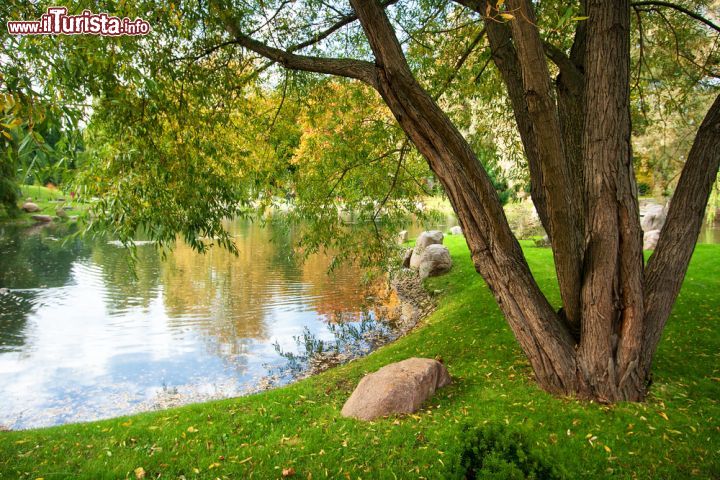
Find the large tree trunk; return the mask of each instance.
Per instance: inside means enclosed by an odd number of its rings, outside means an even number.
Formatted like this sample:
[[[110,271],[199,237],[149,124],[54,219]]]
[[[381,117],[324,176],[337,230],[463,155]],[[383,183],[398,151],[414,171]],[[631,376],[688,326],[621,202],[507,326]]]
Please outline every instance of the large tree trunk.
[[[353,0],[353,6],[369,40],[378,61],[378,90],[401,126],[425,158],[443,185],[455,210],[466,237],[476,269],[486,280],[506,316],[515,335],[532,365],[539,383],[547,390],[558,393],[569,393],[576,390],[573,338],[540,290],[531,274],[520,247],[510,229],[492,183],[469,145],[445,114],[417,82],[410,71],[396,37],[384,12],[375,2]]]
[[[492,51],[508,88],[531,166],[533,181],[543,189],[538,198],[552,232],[554,254],[566,315],[557,314],[540,290],[511,231],[491,181],[466,140],[412,74],[384,9],[378,1],[350,0],[375,56],[375,64],[358,60],[309,57],[273,48],[243,35],[232,21],[227,28],[241,45],[290,68],[347,76],[372,85],[381,95],[397,121],[440,180],[463,228],[475,268],[486,280],[535,373],[539,385],[550,392],[606,402],[645,399],[652,358],[686,270],[698,234],[707,199],[720,162],[720,99],[716,100],[701,127],[684,170],[655,254],[643,273],[642,240],[630,142],[629,79],[629,0],[588,0],[588,26],[578,28],[576,41],[569,57],[551,46],[547,53],[559,67],[556,105],[551,93],[548,69],[529,0],[509,0],[517,15],[510,30],[495,17],[486,22]],[[482,0],[464,0],[459,2],[472,8],[497,13]]]
[[[586,110],[584,134],[585,186],[587,205],[585,229],[586,246],[582,298],[583,310],[581,336],[578,353],[578,364],[587,396],[601,400],[639,400],[645,397],[646,379],[637,373],[643,319],[642,254],[642,231],[640,227],[637,194],[632,167],[629,91],[629,0],[607,1],[589,0],[588,5],[588,25],[585,67],[586,89]]]

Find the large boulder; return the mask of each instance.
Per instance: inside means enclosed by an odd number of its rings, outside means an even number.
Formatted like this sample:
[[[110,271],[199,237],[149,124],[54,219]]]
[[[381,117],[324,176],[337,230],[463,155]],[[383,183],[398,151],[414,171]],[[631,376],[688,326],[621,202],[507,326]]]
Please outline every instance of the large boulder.
[[[430,245],[435,244],[443,244],[443,234],[440,230],[424,231],[419,235],[416,241],[415,248],[424,248]]]
[[[442,244],[443,242],[443,232],[436,230],[422,232],[416,240],[416,241],[412,256],[410,260],[410,268],[417,269],[420,267],[422,253],[429,245]]]
[[[371,420],[384,416],[395,414],[408,414],[417,411],[424,402],[433,395],[436,389],[444,387],[452,381],[444,365],[436,360],[423,358],[410,358],[405,360],[384,366],[376,372],[365,376],[360,382],[343,407],[341,413],[344,417],[351,417],[363,420]]]
[[[433,244],[424,249],[421,255],[418,269],[420,278],[424,279],[430,276],[437,276],[448,272],[452,266],[452,262],[448,248],[442,245]]]
[[[31,213],[40,211],[41,210],[39,206],[32,202],[28,201],[24,203],[23,202],[22,209],[26,212]]]
[[[643,250],[655,250],[660,234],[660,230],[652,230],[644,233],[643,238]]]
[[[398,233],[398,243],[402,244],[403,243],[407,242],[409,238],[407,230],[403,230]]]
[[[655,230],[661,230],[666,220],[667,209],[663,205],[657,204],[650,204],[645,207],[642,217],[641,224],[643,232],[649,232]]]
[[[462,228],[459,226],[452,226],[450,230],[450,234],[455,235],[463,235]]]

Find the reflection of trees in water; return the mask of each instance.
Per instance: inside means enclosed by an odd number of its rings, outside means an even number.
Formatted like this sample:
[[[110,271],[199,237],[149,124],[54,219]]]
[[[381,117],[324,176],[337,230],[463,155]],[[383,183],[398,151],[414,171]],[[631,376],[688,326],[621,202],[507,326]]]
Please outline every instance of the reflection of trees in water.
[[[270,307],[277,303],[278,297],[291,298],[298,295],[294,280],[300,275],[292,258],[281,255],[271,240],[271,233],[257,225],[238,223],[231,226],[238,249],[238,257],[220,248],[213,248],[203,255],[198,255],[186,244],[179,242],[164,264],[162,270],[162,282],[164,287],[166,308],[170,317],[199,316],[208,319],[200,325],[209,334],[222,340],[224,345],[235,345],[238,338],[265,338],[267,334],[264,320]]]
[[[0,226],[0,288],[11,289],[8,293],[0,294],[0,352],[24,345],[26,340],[25,330],[28,317],[36,305],[38,291],[12,291],[16,289],[52,288],[64,286],[70,281],[73,263],[77,260],[88,256],[90,250],[80,239],[62,239],[75,231],[75,226],[47,226],[43,225],[29,228]]]
[[[70,279],[72,266],[75,261],[88,255],[90,250],[80,239],[65,239],[64,237],[74,233],[75,227],[50,226],[23,228],[22,227],[0,227],[0,283],[0,287],[15,289],[22,289],[44,287],[57,287],[65,285]]]
[[[103,285],[107,292],[105,299],[106,306],[111,314],[124,312],[132,308],[148,308],[153,299],[157,298],[159,282],[161,261],[159,252],[152,245],[136,246],[136,260],[134,265],[130,263],[130,250],[110,244],[103,241],[94,246],[91,258],[94,264],[100,268]]]
[[[111,314],[124,312],[132,308],[148,308],[162,286],[169,326],[178,330],[188,326],[199,330],[208,340],[210,348],[225,357],[246,355],[253,340],[268,337],[266,321],[275,310],[312,310],[331,319],[337,312],[357,312],[365,299],[357,269],[342,266],[328,276],[329,258],[324,255],[313,255],[303,262],[298,261],[291,248],[292,232],[270,224],[263,226],[247,222],[231,222],[228,227],[235,237],[239,252],[238,258],[219,248],[214,248],[204,255],[198,254],[181,241],[164,261],[153,246],[137,246],[134,270],[127,250],[101,241],[91,243],[88,239],[74,239],[65,243],[48,239],[53,235],[58,238],[73,232],[50,227],[32,229],[0,228],[0,287],[19,288],[57,287],[66,285],[71,279],[73,262],[89,257],[92,264],[88,274],[97,276],[98,289],[104,286],[106,307]],[[0,345],[23,345],[25,322],[33,308],[37,292],[24,292],[20,295],[0,295]]]
[[[330,259],[325,255],[312,255],[301,264],[302,280],[309,288],[309,294],[315,310],[320,314],[330,318],[339,313],[359,312],[366,303],[365,296],[371,290],[362,284],[361,272],[358,268],[348,265],[341,265],[328,274],[328,269],[330,265]]]
[[[266,322],[275,309],[314,310],[329,316],[336,312],[359,308],[364,297],[355,270],[340,268],[336,275],[328,276],[329,258],[321,255],[314,255],[304,262],[298,262],[293,254],[288,240],[289,234],[270,225],[263,226],[246,222],[236,222],[228,226],[235,239],[238,249],[238,257],[218,248],[214,248],[204,255],[198,255],[188,246],[179,242],[162,267],[162,283],[164,287],[166,309],[176,324],[186,324],[189,317],[201,317],[208,319],[197,324],[207,335],[220,339],[221,348],[230,349],[232,354],[241,354],[245,347],[237,343],[242,339],[262,339],[268,336]]]

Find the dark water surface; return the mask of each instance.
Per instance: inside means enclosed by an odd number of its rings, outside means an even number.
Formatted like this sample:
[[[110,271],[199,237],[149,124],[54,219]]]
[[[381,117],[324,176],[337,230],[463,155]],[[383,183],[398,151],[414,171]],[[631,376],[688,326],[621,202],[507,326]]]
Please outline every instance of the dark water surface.
[[[272,231],[247,222],[234,222],[230,227],[240,251],[239,258],[217,248],[201,256],[180,241],[165,260],[152,245],[138,245],[135,276],[127,261],[128,251],[113,242],[84,240],[60,241],[62,233],[51,228],[24,229],[0,227],[0,288],[9,289],[0,293],[0,425],[16,429],[111,417],[154,408],[243,394],[255,388],[262,377],[286,362],[273,345],[291,353],[299,348],[293,337],[309,332],[320,339],[332,339],[327,322],[339,315],[350,322],[359,320],[368,291],[360,282],[360,271],[343,267],[332,276],[327,276],[328,258],[317,255],[302,263],[294,260],[290,247],[271,242]]]

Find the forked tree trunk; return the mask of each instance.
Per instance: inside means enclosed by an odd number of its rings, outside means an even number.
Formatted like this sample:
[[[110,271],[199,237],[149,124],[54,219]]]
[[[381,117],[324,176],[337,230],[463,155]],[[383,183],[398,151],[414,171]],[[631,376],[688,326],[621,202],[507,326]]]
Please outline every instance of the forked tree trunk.
[[[700,228],[706,202],[720,162],[720,98],[716,100],[699,131],[684,170],[655,254],[643,272],[642,241],[630,143],[629,80],[629,0],[591,0],[587,2],[588,25],[580,28],[569,59],[561,51],[549,52],[560,68],[557,107],[553,102],[540,39],[529,0],[510,0],[518,15],[511,31],[496,18],[487,22],[488,35],[495,60],[508,88],[535,182],[544,188],[532,195],[552,232],[554,253],[563,300],[572,303],[570,315],[557,313],[540,290],[511,231],[493,185],[467,141],[413,76],[388,18],[377,0],[350,0],[375,56],[375,64],[357,60],[308,57],[270,47],[243,35],[231,20],[227,28],[239,44],[290,68],[356,78],[374,87],[443,185],[463,229],[475,268],[485,279],[529,361],[540,386],[550,392],[606,402],[645,399],[653,354],[683,279]],[[484,0],[458,1],[482,14],[497,11]]]

